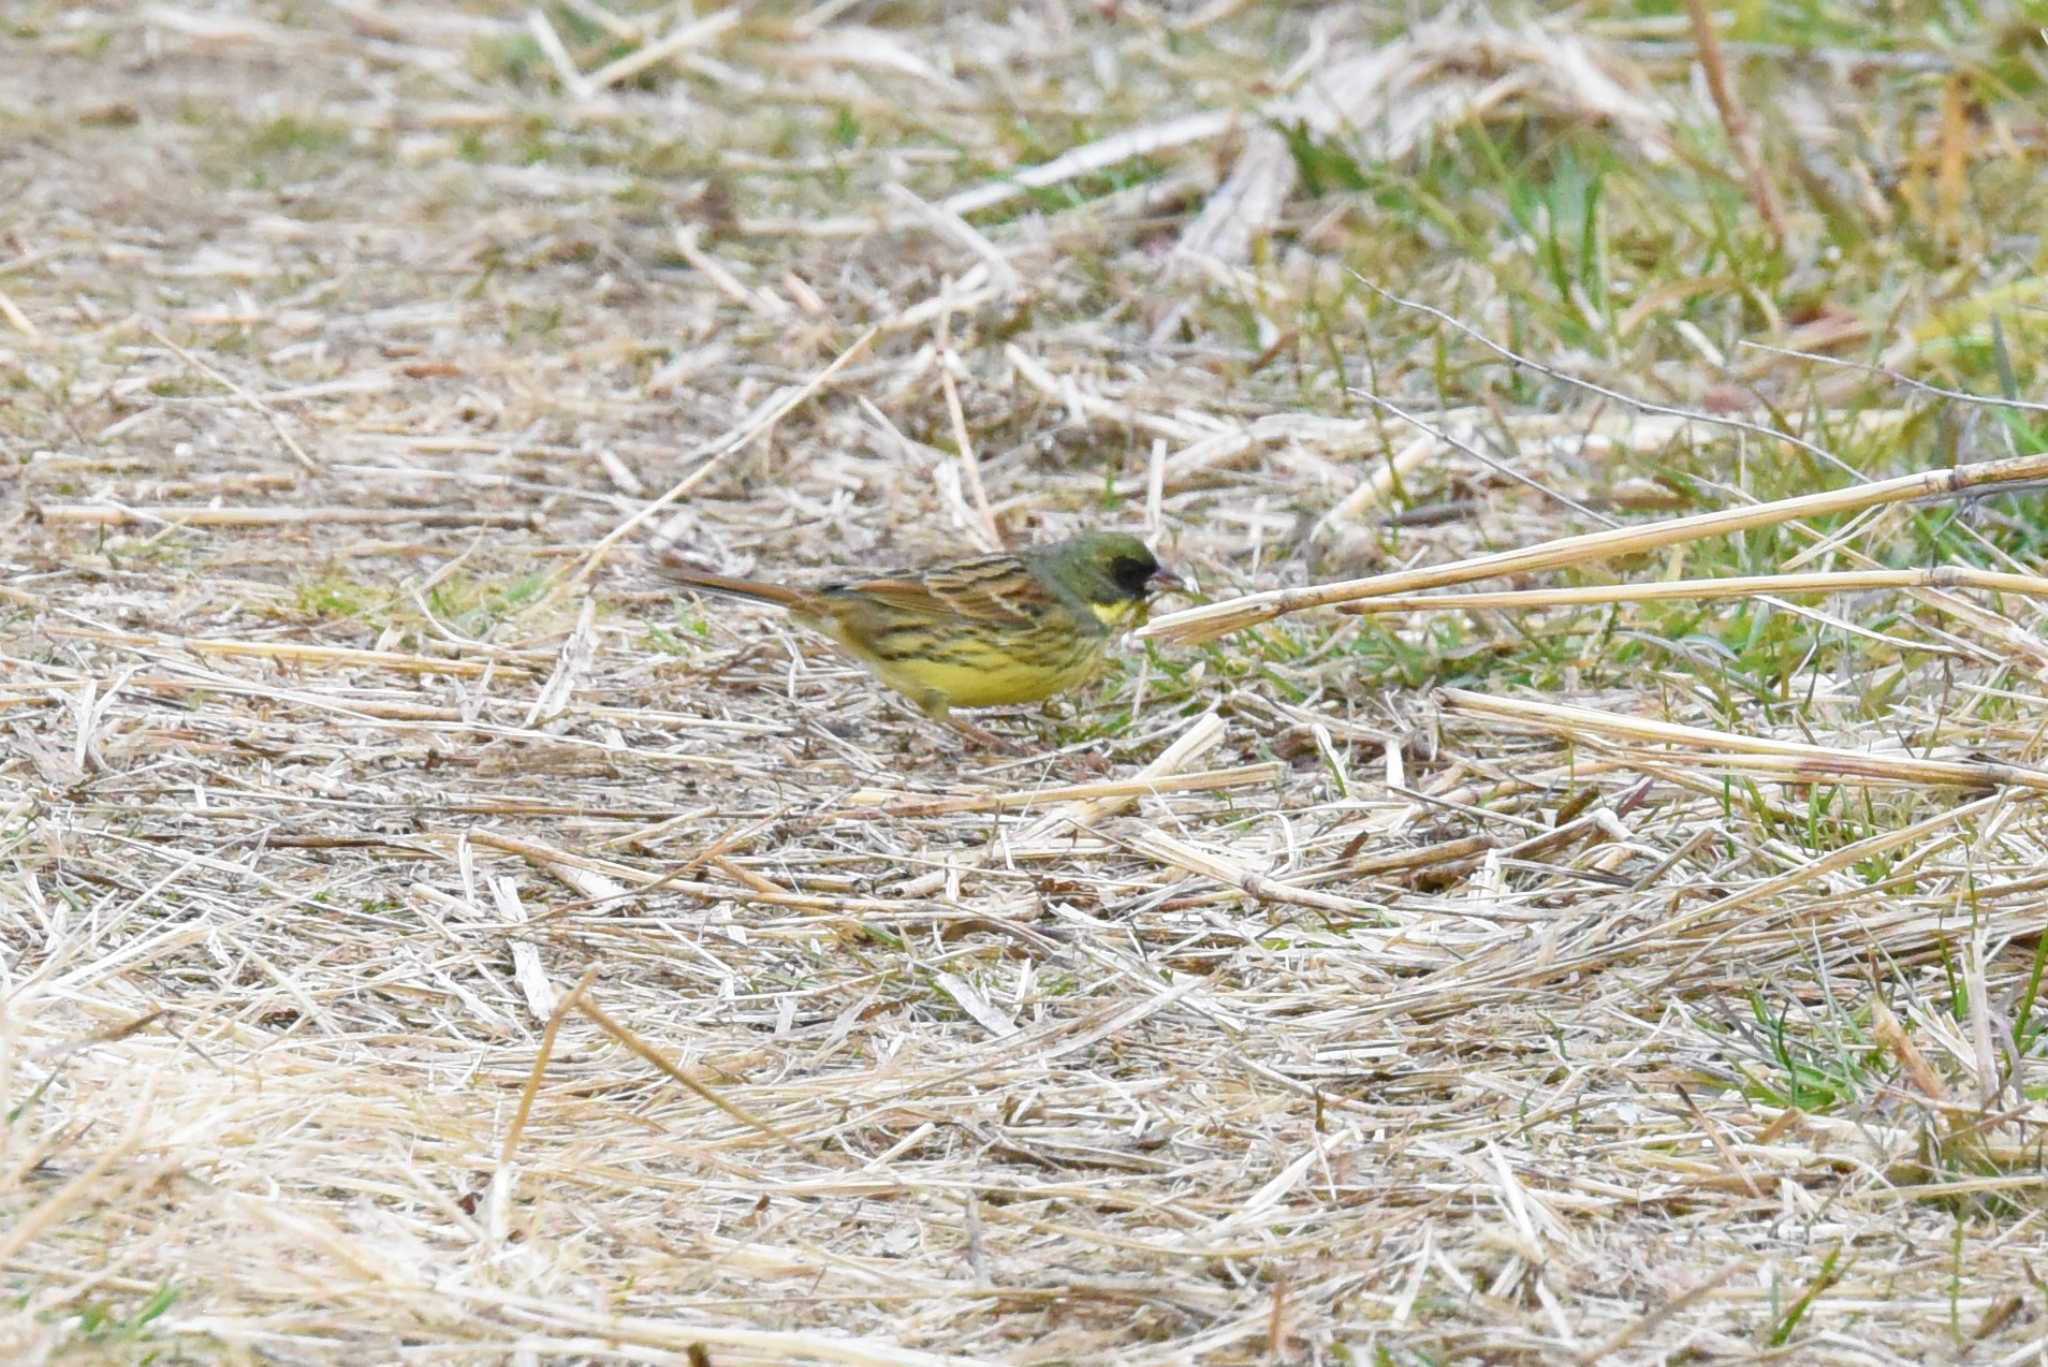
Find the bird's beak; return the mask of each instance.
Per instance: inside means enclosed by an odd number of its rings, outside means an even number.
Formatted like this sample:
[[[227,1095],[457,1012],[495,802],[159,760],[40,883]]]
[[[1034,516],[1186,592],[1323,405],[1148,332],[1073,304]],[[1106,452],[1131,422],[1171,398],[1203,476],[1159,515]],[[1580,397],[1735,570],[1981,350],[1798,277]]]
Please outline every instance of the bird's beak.
[[[1163,567],[1159,567],[1149,576],[1148,585],[1156,591],[1176,591],[1186,588],[1186,582],[1178,575]]]

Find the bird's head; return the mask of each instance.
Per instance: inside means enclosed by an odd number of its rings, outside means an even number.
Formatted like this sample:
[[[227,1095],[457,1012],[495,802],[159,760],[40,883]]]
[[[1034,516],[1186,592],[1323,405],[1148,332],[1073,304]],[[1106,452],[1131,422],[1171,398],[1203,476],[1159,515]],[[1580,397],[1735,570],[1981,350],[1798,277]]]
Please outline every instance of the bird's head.
[[[1105,626],[1119,630],[1143,622],[1148,598],[1154,591],[1181,587],[1181,579],[1164,568],[1143,541],[1126,533],[1100,532],[1080,535],[1042,548],[1037,555],[1043,570],[1063,588],[1081,598]]]

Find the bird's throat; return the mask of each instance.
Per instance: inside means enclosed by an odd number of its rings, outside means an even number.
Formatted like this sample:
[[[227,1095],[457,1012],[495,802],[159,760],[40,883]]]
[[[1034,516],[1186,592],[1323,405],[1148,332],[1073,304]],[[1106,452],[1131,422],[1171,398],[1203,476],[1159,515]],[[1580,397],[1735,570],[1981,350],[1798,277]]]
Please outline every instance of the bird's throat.
[[[1125,600],[1109,603],[1090,602],[1088,606],[1096,618],[1110,631],[1120,631],[1142,624],[1146,616],[1145,603],[1135,600]]]

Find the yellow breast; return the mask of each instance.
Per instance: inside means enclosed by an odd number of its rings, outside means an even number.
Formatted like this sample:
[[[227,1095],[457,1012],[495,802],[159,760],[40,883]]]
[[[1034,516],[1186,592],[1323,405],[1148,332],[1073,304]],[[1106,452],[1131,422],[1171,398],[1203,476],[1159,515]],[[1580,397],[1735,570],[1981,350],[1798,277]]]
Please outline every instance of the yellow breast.
[[[883,682],[917,700],[929,692],[941,695],[948,706],[971,708],[1013,705],[1042,700],[1087,683],[1100,672],[1104,657],[1104,638],[1077,638],[1074,649],[1051,658],[1028,658],[1022,653],[978,641],[951,642],[942,657],[886,660],[871,658],[866,661]]]

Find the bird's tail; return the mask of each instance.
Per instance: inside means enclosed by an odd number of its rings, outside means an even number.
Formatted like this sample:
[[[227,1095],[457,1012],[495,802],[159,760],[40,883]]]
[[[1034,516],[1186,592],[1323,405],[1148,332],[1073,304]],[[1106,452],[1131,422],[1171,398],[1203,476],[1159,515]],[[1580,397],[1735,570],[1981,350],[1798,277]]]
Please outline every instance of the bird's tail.
[[[802,591],[776,584],[715,574],[690,565],[672,552],[662,551],[653,556],[655,566],[664,577],[696,591],[788,608],[795,606],[808,597]]]

